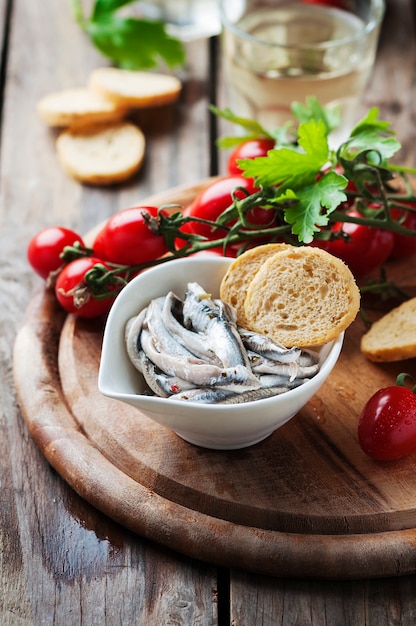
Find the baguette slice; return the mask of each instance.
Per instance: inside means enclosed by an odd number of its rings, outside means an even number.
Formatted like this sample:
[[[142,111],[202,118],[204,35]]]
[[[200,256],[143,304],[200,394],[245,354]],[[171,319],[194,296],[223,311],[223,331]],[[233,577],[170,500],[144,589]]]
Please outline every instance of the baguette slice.
[[[377,321],[373,323],[369,331],[362,337],[361,344],[361,352],[370,360],[376,362],[391,362],[403,360],[416,357],[416,298],[412,298],[392,310]]]
[[[244,308],[246,295],[249,284],[266,259],[278,251],[288,247],[288,244],[279,243],[277,244],[264,244],[248,250],[235,259],[222,279],[220,287],[220,298],[234,307],[237,315],[237,321],[240,326],[247,327],[247,322]]]
[[[103,96],[86,88],[75,88],[52,93],[45,96],[38,102],[37,109],[39,116],[48,126],[55,127],[64,127],[76,125],[86,125],[118,120],[122,118],[126,112],[125,108],[118,105],[114,102]]]
[[[81,182],[98,185],[110,185],[125,180],[134,174],[140,167],[143,161],[145,152],[145,139],[141,130],[134,124],[124,121],[110,124],[102,124],[79,128],[69,128],[61,133],[56,142],[56,146],[58,157],[63,167],[72,177]]]
[[[277,252],[264,262],[249,284],[245,304],[245,314],[250,329],[267,335],[286,346],[318,346],[333,340],[353,322],[360,307],[360,293],[350,269],[339,259],[320,249],[311,247],[291,247]]]
[[[110,67],[104,67],[93,70],[90,74],[88,81],[89,88],[116,103],[116,106],[138,108],[151,107],[169,104],[177,100],[181,90],[181,82],[175,77],[170,75],[126,70]]]

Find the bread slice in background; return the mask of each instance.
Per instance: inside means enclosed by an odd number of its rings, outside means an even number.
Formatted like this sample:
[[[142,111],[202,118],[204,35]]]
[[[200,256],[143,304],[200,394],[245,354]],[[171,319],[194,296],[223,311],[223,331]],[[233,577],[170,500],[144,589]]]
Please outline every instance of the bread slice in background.
[[[84,87],[70,89],[54,92],[49,94],[40,99],[37,105],[37,109],[39,116],[43,122],[52,127],[65,127],[77,125],[89,125],[104,122],[120,120],[126,113],[126,109],[115,102],[107,98],[102,95]]]
[[[403,360],[410,358],[416,357],[416,298],[412,298],[392,310],[377,321],[373,323],[369,331],[361,338],[361,352],[370,360],[376,362],[391,362]]]
[[[180,80],[171,75],[127,70],[111,67],[104,67],[93,70],[90,74],[88,80],[88,88],[113,101],[118,107],[137,108],[144,108],[165,105],[175,102],[179,97],[182,86]]]
[[[61,133],[56,142],[56,146],[58,157],[63,167],[72,177],[81,182],[99,185],[110,185],[125,180],[134,174],[142,164],[145,152],[145,138],[141,130],[135,124],[125,121],[111,123],[91,125],[87,127],[77,127],[69,128]]]
[[[244,309],[246,296],[248,287],[252,279],[267,258],[288,246],[288,244],[281,243],[260,245],[248,250],[235,259],[228,269],[221,282],[220,289],[220,298],[224,301],[232,305],[236,311],[238,324],[243,327],[247,327],[247,322]]]
[[[350,325],[357,315],[360,304],[360,293],[351,270],[339,259],[320,249],[306,246],[304,247],[289,247],[275,253],[263,263],[249,284],[244,307],[246,320],[250,329],[267,335],[288,347],[297,346],[313,347],[324,344],[334,339]]]

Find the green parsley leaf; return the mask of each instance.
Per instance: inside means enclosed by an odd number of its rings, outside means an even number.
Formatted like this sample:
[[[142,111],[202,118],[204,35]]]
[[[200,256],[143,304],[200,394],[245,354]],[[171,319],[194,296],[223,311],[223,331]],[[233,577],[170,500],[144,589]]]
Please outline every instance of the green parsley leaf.
[[[291,108],[292,113],[299,122],[307,122],[313,120],[317,121],[321,120],[325,125],[327,134],[330,134],[335,129],[340,126],[341,120],[341,106],[331,107],[325,107],[320,104],[317,98],[311,96],[306,99],[306,103],[305,105],[299,102],[293,102]]]
[[[379,157],[374,159],[377,165],[380,161],[384,162],[400,150],[401,145],[396,138],[394,131],[390,129],[390,122],[383,121],[378,118],[379,110],[374,106],[367,114],[355,127],[346,143],[341,146],[340,151],[340,157],[347,158],[359,152],[366,150],[374,153],[378,153]]]
[[[290,200],[289,206],[284,209],[285,220],[292,226],[292,233],[298,237],[299,241],[308,244],[313,240],[315,233],[328,224],[328,216],[332,212],[347,198],[343,191],[347,185],[348,181],[345,177],[334,172],[330,171],[313,184],[296,191],[289,189],[277,198],[277,204]]]
[[[273,138],[273,136],[256,121],[235,115],[228,107],[222,110],[211,104],[209,106],[209,110],[218,117],[224,119],[229,122],[239,126],[247,132],[243,135],[223,137],[217,140],[217,144],[220,148],[225,149],[231,148],[253,139],[264,138]]]
[[[116,10],[132,2],[134,0],[96,0],[90,19],[83,18],[80,0],[72,0],[74,14],[78,23],[89,36],[95,47],[115,64],[128,70],[149,69],[157,66],[161,60],[165,62],[167,66],[172,68],[183,64],[185,60],[185,50],[181,42],[167,33],[163,22],[156,20],[138,19],[130,17],[120,17],[115,14]]]
[[[249,159],[239,160],[238,164],[244,171],[245,176],[256,179],[258,183],[265,186],[282,185],[282,189],[296,189],[314,183],[318,173],[327,162],[330,155],[325,126],[322,121],[312,121],[300,124],[298,131],[298,146],[282,147],[269,151],[268,156]]]

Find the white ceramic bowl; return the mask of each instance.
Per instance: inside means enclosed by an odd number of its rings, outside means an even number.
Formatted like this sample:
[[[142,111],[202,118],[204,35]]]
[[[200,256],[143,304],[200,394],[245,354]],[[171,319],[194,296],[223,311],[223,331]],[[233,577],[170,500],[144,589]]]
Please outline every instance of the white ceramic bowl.
[[[187,282],[196,281],[214,297],[218,297],[220,281],[232,260],[228,258],[209,256],[174,260],[152,268],[135,278],[124,288],[115,301],[109,314],[104,334],[98,384],[101,393],[134,406],[143,414],[175,432],[186,441],[202,447],[214,449],[237,449],[247,447],[263,440],[293,417],[310,399],[325,381],[336,363],[342,347],[343,334],[322,348],[320,354],[321,367],[318,373],[303,385],[277,396],[237,405],[214,405],[175,401],[143,394],[147,387],[140,373],[132,365],[125,350],[124,331],[127,320],[141,311],[153,298],[165,295],[171,290],[183,299]]]

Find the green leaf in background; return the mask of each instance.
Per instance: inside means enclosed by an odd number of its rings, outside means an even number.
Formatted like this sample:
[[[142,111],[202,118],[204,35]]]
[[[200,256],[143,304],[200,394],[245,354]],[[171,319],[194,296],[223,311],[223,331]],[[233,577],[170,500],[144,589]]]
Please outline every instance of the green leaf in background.
[[[139,19],[131,17],[121,17],[115,14],[118,9],[131,3],[135,0],[96,0],[91,16],[88,20],[83,15],[80,0],[72,0],[72,4],[75,18],[81,27],[89,36],[95,47],[115,64],[124,69],[134,70],[143,69],[149,69],[157,66],[161,60],[170,68],[183,65],[185,61],[185,49],[181,42],[167,33],[163,22],[156,20]]]
[[[92,20],[98,19],[103,15],[112,13],[123,7],[136,1],[137,0],[96,0],[94,7],[93,6]]]

